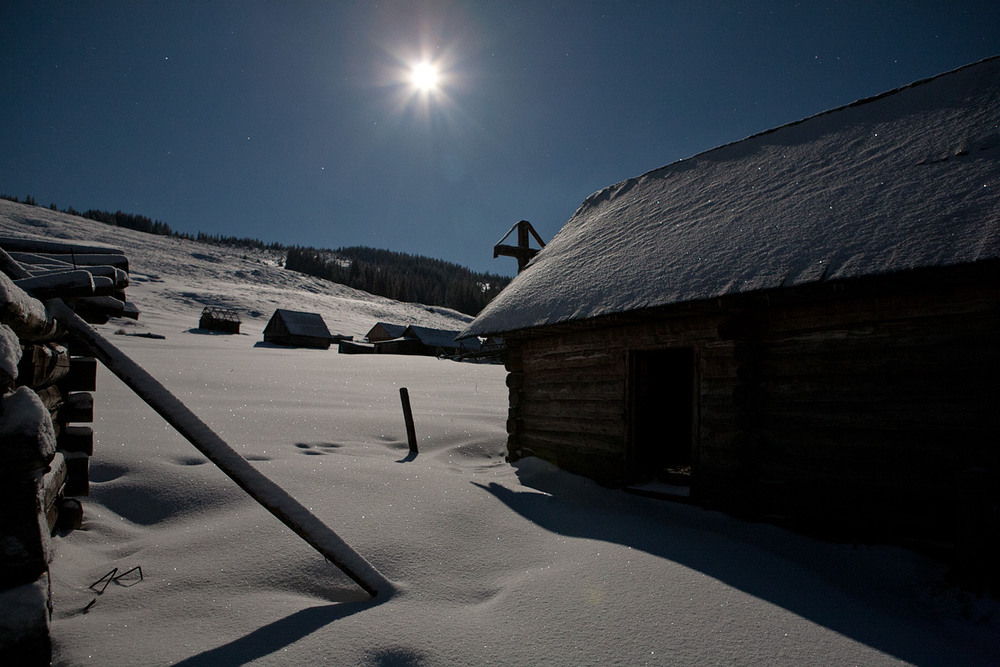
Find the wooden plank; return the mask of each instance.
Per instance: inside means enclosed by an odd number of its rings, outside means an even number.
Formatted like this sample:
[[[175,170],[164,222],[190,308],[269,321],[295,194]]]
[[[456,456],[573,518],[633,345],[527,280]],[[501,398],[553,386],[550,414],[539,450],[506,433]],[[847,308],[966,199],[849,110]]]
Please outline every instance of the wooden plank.
[[[998,354],[993,344],[1000,333],[1000,327],[972,330],[971,325],[962,333],[941,331],[933,333],[925,331],[919,335],[885,334],[872,334],[839,337],[814,335],[809,338],[787,338],[765,342],[760,347],[759,361],[780,366],[788,366],[799,360],[815,363],[824,360],[832,364],[868,359],[878,360],[885,355],[917,362],[929,355],[933,358],[973,359],[983,354],[995,360]],[[959,323],[950,323],[949,327],[957,327]]]
[[[126,303],[111,296],[93,296],[91,297],[73,298],[72,303],[75,311],[88,322],[97,324],[106,323],[110,317],[120,317],[124,315],[126,308]]]
[[[68,497],[80,497],[89,496],[89,457],[86,453],[78,452],[65,452],[64,455],[67,472],[64,488],[64,495]]]
[[[607,428],[608,423],[624,423],[624,402],[620,399],[616,401],[588,400],[543,401],[533,400],[528,395],[519,406],[519,416],[526,418],[534,417],[540,419],[551,418],[555,420],[567,419],[575,422],[583,429],[592,424],[599,429]]]
[[[904,406],[909,402],[934,403],[943,402],[943,407],[969,402],[977,404],[984,400],[993,399],[994,404],[1000,397],[1000,377],[990,376],[986,377],[925,374],[907,374],[903,375],[876,377],[856,377],[846,376],[840,379],[831,376],[824,378],[770,380],[757,383],[757,390],[763,400],[775,405],[792,405],[811,404],[820,406],[857,403],[866,401]]]
[[[731,438],[716,439],[709,437],[701,437],[698,448],[698,468],[700,472],[709,469],[738,469],[741,465],[739,454],[730,445]]]
[[[77,270],[71,270],[62,272],[54,272],[14,281],[16,285],[36,298],[43,300],[54,298],[68,298],[80,296],[89,296],[95,294],[95,277],[87,271]]]
[[[996,379],[991,378],[965,383],[956,378],[940,378],[940,382],[927,384],[914,382],[908,383],[887,383],[880,386],[876,383],[831,385],[796,383],[780,386],[769,383],[758,387],[758,397],[762,410],[785,408],[795,410],[837,410],[842,406],[846,409],[891,410],[898,412],[913,412],[923,409],[931,409],[937,411],[955,410],[959,412],[967,412],[962,406],[996,406],[1000,391]]]
[[[556,346],[544,352],[525,352],[523,359],[524,366],[542,369],[559,368],[567,366],[574,366],[582,368],[602,368],[611,367],[623,363],[624,355],[623,348],[610,343],[581,346],[574,346],[575,349],[566,349]]]
[[[739,364],[735,360],[732,356],[706,356],[703,354],[699,361],[699,370],[701,379],[706,382],[714,381],[719,379],[736,377]]]
[[[62,428],[57,439],[57,447],[66,453],[81,454],[92,456],[94,451],[94,436],[93,429],[88,426],[70,425]]]
[[[771,331],[792,332],[805,332],[827,328],[833,323],[859,325],[877,325],[893,321],[910,322],[931,318],[946,318],[976,314],[995,314],[995,306],[1000,295],[1000,288],[985,281],[975,281],[971,284],[940,288],[926,287],[907,293],[903,292],[875,294],[840,294],[833,298],[829,297],[791,304],[773,304],[767,311],[767,326]]]
[[[851,474],[847,469],[827,471],[815,468],[806,468],[761,466],[761,472],[772,490],[784,486],[793,491],[790,500],[794,502],[803,502],[810,498],[813,502],[824,501],[833,506],[844,507],[844,498],[849,498],[864,508],[866,512],[877,511],[880,503],[895,502],[902,507],[932,500],[946,506],[954,490],[939,479],[928,478],[919,483],[912,475],[903,475],[891,468],[880,470],[878,475]],[[872,498],[880,498],[882,502],[875,504],[871,503]],[[905,513],[913,515],[913,508],[909,507]]]
[[[553,416],[549,414],[538,414],[528,413],[523,405],[518,416],[524,426],[525,431],[554,432],[572,434],[583,434],[598,437],[606,437],[615,442],[620,447],[624,437],[624,422],[620,417],[616,419],[587,419],[575,418],[570,414],[559,416]]]
[[[608,454],[600,452],[589,452],[579,455],[563,452],[555,462],[561,469],[590,478],[605,486],[618,487],[622,486],[626,483],[624,463],[620,455]]]
[[[526,382],[530,382],[534,386],[556,385],[563,384],[589,384],[599,382],[616,382],[624,385],[625,379],[625,370],[624,366],[601,370],[593,368],[583,369],[569,366],[547,372],[542,371],[530,365],[525,371]]]
[[[531,453],[551,461],[571,472],[577,472],[584,467],[591,467],[585,463],[593,458],[608,461],[617,461],[620,466],[623,461],[623,451],[620,446],[616,449],[591,438],[575,438],[571,441],[580,445],[573,448],[566,447],[567,440],[559,438],[557,434],[543,433],[532,433],[518,437],[518,445],[522,451],[527,450]],[[582,462],[572,468],[566,466],[566,461],[575,461]]]
[[[564,432],[539,429],[518,433],[519,443],[535,448],[546,446],[568,451],[601,451],[623,455],[624,450],[623,439],[618,437],[600,436],[589,434],[572,434]]]
[[[505,382],[507,387],[512,390],[517,391],[521,390],[524,386],[524,380],[525,382],[524,374],[520,372],[510,372],[506,377]]]
[[[60,385],[63,390],[67,392],[82,391],[96,391],[97,361],[94,357],[78,356],[72,356],[70,359],[70,366],[67,375],[61,380]]]
[[[709,402],[716,403],[721,405],[732,404],[733,392],[736,387],[741,385],[735,377],[718,379],[712,382],[706,382],[701,384],[698,391],[699,399],[702,403]]]
[[[63,403],[58,413],[57,420],[63,423],[88,423],[93,422],[94,414],[94,404],[93,395],[88,392],[74,392],[64,395]]]
[[[34,273],[36,269],[47,270],[63,270],[74,267],[69,260],[69,255],[62,255],[56,256],[10,250],[8,255],[21,265],[27,271]]]
[[[989,463],[972,459],[962,460],[950,452],[939,449],[934,451],[916,444],[909,456],[900,456],[898,449],[890,450],[858,445],[854,447],[819,446],[807,448],[779,447],[771,442],[767,454],[758,464],[762,472],[774,478],[791,479],[807,478],[821,480],[826,484],[844,484],[863,485],[873,489],[890,490],[895,487],[922,489],[926,492],[930,488],[943,488],[945,493],[950,493],[951,481],[958,472],[975,467],[984,467]]]
[[[57,256],[64,261],[68,261],[75,267],[98,266],[112,266],[127,272],[129,271],[129,263],[125,254],[120,252],[116,253],[90,253],[75,253],[71,255],[63,254]],[[36,253],[44,257],[44,253]]]
[[[708,405],[702,404],[699,409],[700,423],[703,427],[711,427],[714,429],[734,429],[737,423],[738,411],[731,405],[720,405],[713,403]]]
[[[533,376],[529,385],[522,389],[523,397],[532,400],[549,400],[558,401],[575,400],[590,401],[594,400],[615,401],[623,401],[625,396],[625,382],[617,380],[607,381],[577,382],[563,380],[559,381],[550,381],[547,377],[545,382],[535,382]]]
[[[693,347],[715,338],[716,319],[689,315],[685,317],[649,322],[600,326],[580,323],[570,331],[551,336],[519,339],[526,359],[556,355],[597,353],[622,354],[627,350],[658,349],[668,347]]]
[[[576,354],[568,354],[559,356],[551,355],[544,358],[530,357],[523,359],[523,372],[536,374],[543,373],[557,373],[587,375],[594,376],[609,373],[619,373],[624,374],[624,352],[612,355],[603,353],[590,355]]]
[[[602,332],[598,335],[593,332],[583,332],[577,338],[563,335],[537,339],[530,339],[524,342],[521,348],[525,361],[538,362],[553,358],[557,359],[579,356],[581,360],[590,357],[595,357],[607,356],[609,350],[614,350],[620,348],[622,342],[608,336],[606,332]]]
[[[50,241],[17,237],[0,236],[0,247],[8,251],[42,254],[68,255],[75,254],[95,254],[124,255],[124,250],[111,246],[85,243],[73,241]]]
[[[547,420],[535,418],[521,418],[522,428],[517,434],[522,438],[537,438],[563,442],[568,449],[583,449],[590,448],[598,450],[615,451],[621,451],[624,447],[624,433],[621,424],[607,424],[602,428],[589,425],[586,429],[571,420]]]
[[[10,255],[18,260],[29,273],[32,279],[51,277],[69,272],[82,271],[88,273],[95,278],[109,278],[117,289],[123,289],[129,286],[129,273],[120,268],[109,265],[90,265],[83,267],[76,267],[68,261],[62,261],[55,259],[46,259],[36,255],[29,255],[13,253]],[[36,263],[25,264],[19,257],[25,257]],[[50,262],[46,264],[38,263],[42,261]],[[69,256],[65,256],[68,260]]]

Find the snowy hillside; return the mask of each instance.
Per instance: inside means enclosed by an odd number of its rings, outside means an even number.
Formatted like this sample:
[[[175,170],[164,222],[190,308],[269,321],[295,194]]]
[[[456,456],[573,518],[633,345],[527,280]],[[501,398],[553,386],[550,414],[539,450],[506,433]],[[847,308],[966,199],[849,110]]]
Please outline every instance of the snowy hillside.
[[[39,207],[0,200],[0,235],[103,242],[122,248],[130,260],[132,285],[127,291],[129,298],[144,312],[156,303],[155,311],[170,313],[169,324],[140,316],[139,325],[188,328],[196,327],[203,306],[222,306],[238,310],[244,323],[242,331],[256,336],[261,332],[275,309],[280,308],[321,313],[332,333],[362,337],[376,322],[384,321],[453,330],[462,328],[472,318],[449,309],[397,302],[281,268],[284,254],[212,245],[129,230]]]
[[[101,368],[95,398],[95,444],[83,528],[55,538],[52,583],[54,665],[479,665],[924,664],[1000,664],[999,605],[948,585],[942,564],[897,547],[832,544],[705,510],[604,489],[528,457],[511,466],[504,460],[508,393],[503,367],[388,355],[343,355],[330,351],[257,346],[258,337],[191,333],[204,303],[261,312],[244,329],[258,334],[273,306],[318,310],[336,332],[361,334],[377,319],[448,326],[449,316],[291,275],[268,258],[119,230],[40,209],[0,202],[0,232],[107,241],[127,250],[136,284],[128,293],[144,312],[139,324],[167,335],[165,340],[112,335],[122,321],[98,327],[255,466],[307,507],[397,586],[398,594],[372,602],[356,585],[253,501],[111,374]],[[408,453],[398,388],[409,388],[420,453]],[[101,589],[102,576],[142,567]]]

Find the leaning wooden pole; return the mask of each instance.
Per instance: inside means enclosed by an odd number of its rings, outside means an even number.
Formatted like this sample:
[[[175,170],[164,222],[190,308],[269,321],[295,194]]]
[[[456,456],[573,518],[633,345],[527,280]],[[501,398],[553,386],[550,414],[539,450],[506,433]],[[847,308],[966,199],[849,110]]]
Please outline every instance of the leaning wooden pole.
[[[256,469],[151,375],[90,326],[59,299],[47,303],[50,313],[65,326],[72,336],[119,378],[212,462],[260,504],[340,569],[373,597],[390,595],[396,590],[395,586],[311,512],[280,487]]]

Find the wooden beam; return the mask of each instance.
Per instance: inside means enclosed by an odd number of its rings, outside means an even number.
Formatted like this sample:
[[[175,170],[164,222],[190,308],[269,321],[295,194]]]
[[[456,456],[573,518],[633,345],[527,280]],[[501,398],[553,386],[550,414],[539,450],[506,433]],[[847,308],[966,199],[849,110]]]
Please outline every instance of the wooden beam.
[[[539,250],[530,247],[530,237],[534,237],[542,248],[546,245],[528,221],[522,220],[512,226],[494,247],[494,258],[501,256],[511,256],[516,258],[518,262],[518,272],[522,271]],[[518,233],[518,244],[514,246],[503,243],[507,238],[516,229]]]

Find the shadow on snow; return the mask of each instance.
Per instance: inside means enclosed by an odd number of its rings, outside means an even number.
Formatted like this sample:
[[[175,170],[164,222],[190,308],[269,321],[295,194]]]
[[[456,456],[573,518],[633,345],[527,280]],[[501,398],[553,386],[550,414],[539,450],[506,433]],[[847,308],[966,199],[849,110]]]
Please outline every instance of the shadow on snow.
[[[327,625],[372,607],[382,601],[374,601],[350,602],[310,607],[304,609],[257,629],[238,639],[176,663],[177,667],[233,667],[246,664],[282,650]]]
[[[650,499],[598,487],[593,483],[562,472],[538,471],[535,464],[514,463],[523,485],[543,492],[511,490],[497,483],[473,484],[487,491],[523,517],[553,533],[623,545],[684,565],[868,646],[909,662],[920,664],[952,664],[969,661],[980,664],[1000,664],[1000,647],[987,645],[981,633],[973,633],[965,623],[935,612],[918,589],[926,585],[912,564],[918,556],[902,549],[881,557],[845,544],[828,543],[802,536],[774,526],[737,520],[721,513],[679,503]]]

